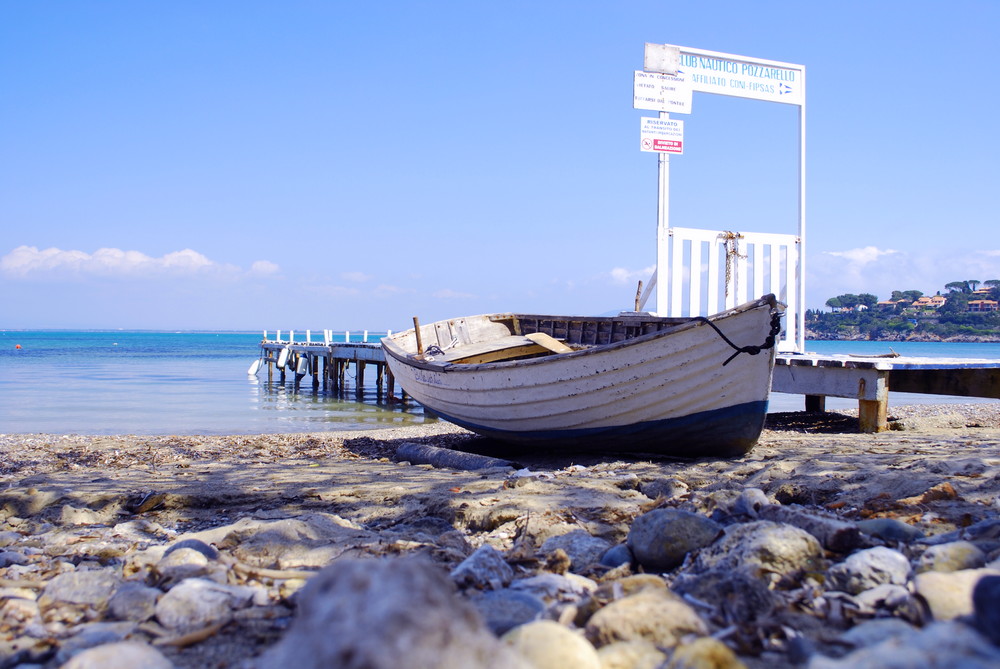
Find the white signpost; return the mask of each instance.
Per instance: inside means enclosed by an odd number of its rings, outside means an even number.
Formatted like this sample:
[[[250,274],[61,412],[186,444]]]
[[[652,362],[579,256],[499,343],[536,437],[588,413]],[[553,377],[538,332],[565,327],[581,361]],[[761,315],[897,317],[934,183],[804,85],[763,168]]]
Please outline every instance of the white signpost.
[[[794,350],[804,351],[805,201],[805,66],[677,46],[646,43],[644,58],[644,72],[636,72],[634,79],[634,108],[660,111],[659,118],[642,118],[640,150],[659,153],[657,272],[653,275],[664,285],[657,289],[657,314],[680,316],[679,286],[670,286],[670,228],[668,215],[669,195],[669,153],[683,153],[683,123],[669,118],[669,111],[691,113],[691,95],[693,91],[755,99],[799,106],[799,154],[798,269],[795,286],[787,286],[789,297],[794,296],[794,304],[788,304],[788,314],[796,323],[788,323],[789,333],[795,333]],[[654,128],[663,130],[677,122],[677,137],[649,134]],[[678,141],[675,151],[667,142]],[[675,298],[671,304],[671,293]]]

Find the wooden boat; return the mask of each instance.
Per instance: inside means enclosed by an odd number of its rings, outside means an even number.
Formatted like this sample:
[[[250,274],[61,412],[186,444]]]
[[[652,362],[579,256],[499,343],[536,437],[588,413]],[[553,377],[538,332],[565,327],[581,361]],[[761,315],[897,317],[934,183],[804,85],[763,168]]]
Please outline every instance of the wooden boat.
[[[750,450],[759,438],[765,417],[782,310],[773,294],[707,318],[665,318],[630,311],[615,317],[569,317],[504,313],[473,316],[422,325],[381,339],[390,371],[405,392],[439,417],[488,437],[549,450],[653,453],[673,457],[738,456]]]

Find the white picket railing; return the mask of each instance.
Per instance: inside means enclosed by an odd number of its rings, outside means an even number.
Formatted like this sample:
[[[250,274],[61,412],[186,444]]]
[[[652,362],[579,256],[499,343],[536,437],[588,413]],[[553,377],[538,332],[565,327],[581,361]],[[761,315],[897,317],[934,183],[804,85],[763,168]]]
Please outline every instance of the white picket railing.
[[[801,262],[801,240],[796,234],[746,233],[671,227],[669,231],[669,272],[667,277],[660,277],[658,290],[668,291],[668,316],[707,316],[771,293],[786,305],[783,331],[778,341],[778,351],[803,351],[805,334],[801,332],[800,299],[804,289]]]

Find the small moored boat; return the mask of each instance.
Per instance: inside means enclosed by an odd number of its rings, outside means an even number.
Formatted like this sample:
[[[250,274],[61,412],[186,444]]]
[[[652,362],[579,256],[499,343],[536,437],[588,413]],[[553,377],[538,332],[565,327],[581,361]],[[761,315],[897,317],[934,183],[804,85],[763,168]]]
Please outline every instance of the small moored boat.
[[[459,318],[427,324],[381,339],[389,369],[405,392],[439,417],[485,436],[549,450],[652,453],[672,457],[737,456],[751,450],[763,429],[782,309],[772,294],[710,317],[666,318],[633,311],[614,317],[572,317],[503,313]]]

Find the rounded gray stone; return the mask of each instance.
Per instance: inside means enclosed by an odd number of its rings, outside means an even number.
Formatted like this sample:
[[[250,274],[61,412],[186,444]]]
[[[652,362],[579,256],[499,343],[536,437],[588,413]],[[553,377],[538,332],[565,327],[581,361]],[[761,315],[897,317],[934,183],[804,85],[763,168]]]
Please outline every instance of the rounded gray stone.
[[[879,546],[859,551],[851,555],[843,562],[835,565],[829,569],[827,581],[830,588],[853,594],[857,594],[883,584],[892,584],[901,585],[907,583],[911,570],[909,560],[901,552]]]
[[[602,566],[614,568],[626,564],[633,563],[634,557],[626,544],[619,544],[606,551],[599,561]]]
[[[777,603],[777,599],[766,582],[744,569],[715,569],[706,572],[680,575],[673,581],[672,590],[683,595],[688,595],[698,600],[714,606],[725,619],[747,623],[767,618],[773,611]]]
[[[610,542],[593,536],[582,530],[575,530],[568,533],[548,538],[542,545],[539,551],[543,554],[547,554],[559,549],[563,549],[570,559],[570,568],[577,571],[589,565],[600,562],[601,558],[611,546]]]
[[[751,518],[756,518],[760,510],[765,507],[773,504],[767,497],[763,491],[758,488],[747,488],[742,490],[734,502],[732,508],[732,513],[738,515],[747,516]]]
[[[5,568],[14,565],[23,565],[27,564],[28,560],[24,554],[14,551],[0,551],[0,568]]]
[[[466,587],[470,586],[485,589],[500,589],[510,583],[514,576],[514,571],[506,562],[501,554],[490,545],[486,544],[479,548],[452,570],[451,577],[459,586]]]
[[[217,560],[219,556],[218,550],[212,546],[198,539],[185,539],[172,544],[164,553],[163,557],[165,558],[175,551],[182,549],[189,549],[194,550],[202,554],[207,560]]]
[[[158,599],[162,594],[160,590],[137,583],[125,582],[108,601],[108,610],[115,619],[139,622],[143,622],[155,616],[155,606]]]
[[[756,521],[727,527],[724,536],[699,552],[695,566],[698,571],[713,569],[747,569],[754,576],[790,575],[805,571],[817,571],[823,562],[823,550],[817,539],[805,531],[790,525],[768,521]]]
[[[300,593],[296,617],[284,638],[248,666],[257,669],[325,669],[329,667],[364,667],[368,669],[436,669],[440,667],[460,667],[471,669],[528,669],[528,663],[501,643],[485,626],[473,605],[458,595],[446,572],[431,564],[417,559],[343,559],[337,560],[310,579]]]
[[[923,537],[923,533],[917,528],[893,518],[876,518],[859,521],[855,524],[862,533],[888,541],[904,543],[914,541]]]
[[[662,648],[673,648],[688,634],[703,635],[708,634],[708,628],[692,607],[666,589],[646,588],[626,597],[614,601],[600,609],[586,622],[586,634],[593,644],[598,647],[617,641],[646,640]]]
[[[513,628],[533,621],[539,618],[545,609],[545,603],[539,598],[527,592],[505,589],[497,591],[488,591],[481,596],[471,600],[489,628],[493,633],[499,636]]]
[[[956,541],[929,547],[917,560],[915,570],[919,573],[930,571],[952,572],[967,569],[976,569],[986,565],[986,554],[975,544],[968,541]]]
[[[208,574],[210,561],[203,553],[193,548],[182,547],[167,551],[157,564],[156,568],[160,575],[166,579],[178,581]]]
[[[161,597],[155,605],[155,616],[163,626],[181,633],[207,627],[215,624],[226,623],[232,619],[232,608],[239,605],[228,591],[214,583],[203,579],[191,578],[180,582]]]
[[[43,597],[50,600],[75,604],[94,605],[101,605],[110,597],[120,584],[121,580],[116,574],[108,570],[86,570],[69,572],[57,575],[47,584],[43,591]]]
[[[666,571],[679,566],[690,552],[704,547],[712,543],[719,535],[722,529],[719,524],[701,515],[678,509],[660,508],[639,516],[634,520],[627,538],[627,545],[638,563],[648,570]]]

